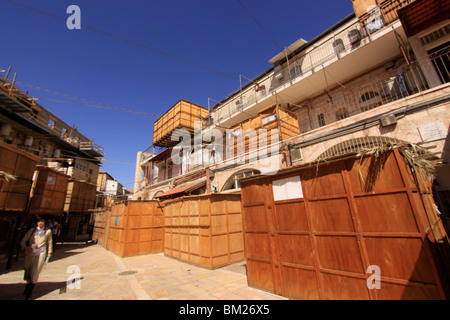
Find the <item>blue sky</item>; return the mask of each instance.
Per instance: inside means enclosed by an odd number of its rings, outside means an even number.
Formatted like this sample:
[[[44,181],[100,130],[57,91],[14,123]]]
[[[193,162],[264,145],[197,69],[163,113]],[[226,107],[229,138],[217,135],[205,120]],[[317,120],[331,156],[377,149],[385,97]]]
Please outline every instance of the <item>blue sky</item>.
[[[152,145],[153,124],[157,117],[153,116],[58,102],[52,100],[80,102],[69,98],[63,94],[119,108],[161,115],[181,98],[208,107],[208,98],[220,101],[239,88],[239,74],[251,79],[270,68],[269,59],[300,38],[309,41],[354,11],[350,0],[324,0],[316,1],[296,0],[259,1],[253,0],[159,0],[108,0],[0,0],[0,25],[2,32],[0,51],[0,69],[12,68],[12,73],[17,72],[21,89],[40,99],[39,103],[70,125],[76,125],[80,132],[105,149],[105,161],[101,167],[127,188],[133,188],[136,154]],[[81,8],[82,30],[70,30],[66,27],[67,9],[72,4]],[[30,10],[11,2],[18,2],[38,10]],[[53,95],[44,89],[60,93]],[[116,36],[112,37],[91,28]]]

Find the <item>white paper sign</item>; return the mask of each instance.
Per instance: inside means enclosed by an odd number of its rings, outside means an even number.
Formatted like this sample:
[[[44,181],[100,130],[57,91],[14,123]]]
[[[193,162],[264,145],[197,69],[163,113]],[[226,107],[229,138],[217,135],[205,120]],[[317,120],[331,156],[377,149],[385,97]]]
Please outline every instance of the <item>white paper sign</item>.
[[[419,126],[418,127],[419,132],[422,138],[423,142],[427,142],[436,140],[445,139],[447,135],[447,129],[444,124],[445,123],[441,120],[430,123]]]
[[[274,199],[276,201],[303,198],[303,193],[300,178],[300,176],[295,176],[287,178],[272,181],[272,184]]]

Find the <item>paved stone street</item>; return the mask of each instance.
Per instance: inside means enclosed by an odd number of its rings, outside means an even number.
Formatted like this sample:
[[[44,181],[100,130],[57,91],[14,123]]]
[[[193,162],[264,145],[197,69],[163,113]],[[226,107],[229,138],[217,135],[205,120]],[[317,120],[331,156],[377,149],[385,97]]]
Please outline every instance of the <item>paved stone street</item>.
[[[239,263],[215,270],[211,270],[198,267],[167,257],[163,253],[125,258],[120,257],[108,251],[99,245],[89,245],[82,243],[68,243],[63,245],[59,244],[50,261],[42,272],[38,283],[34,289],[31,299],[36,300],[287,300],[282,297],[248,287],[245,269],[245,262]],[[0,300],[24,300],[23,292],[25,284],[22,269],[24,257],[22,256],[13,264],[13,268],[7,271],[2,264],[0,272]],[[78,278],[78,271],[80,279],[68,286],[66,280]]]

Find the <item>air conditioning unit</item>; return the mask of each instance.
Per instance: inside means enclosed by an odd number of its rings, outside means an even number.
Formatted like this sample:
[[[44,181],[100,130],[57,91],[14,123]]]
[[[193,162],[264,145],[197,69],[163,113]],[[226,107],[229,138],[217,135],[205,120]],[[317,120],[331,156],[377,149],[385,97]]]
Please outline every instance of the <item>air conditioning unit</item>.
[[[302,152],[300,147],[291,147],[289,150],[290,154],[290,158],[292,163],[294,162],[303,160]]]
[[[274,68],[274,78],[278,80],[282,79],[283,77],[282,69],[280,65],[279,65]]]
[[[397,122],[396,116],[391,114],[381,119],[380,120],[381,126],[385,127],[388,126],[398,123]]]

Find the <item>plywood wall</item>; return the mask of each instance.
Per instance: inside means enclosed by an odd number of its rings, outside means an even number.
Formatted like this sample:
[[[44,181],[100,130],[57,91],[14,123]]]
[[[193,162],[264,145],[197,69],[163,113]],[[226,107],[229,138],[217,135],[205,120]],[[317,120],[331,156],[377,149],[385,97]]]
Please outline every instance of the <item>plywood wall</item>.
[[[40,158],[30,154],[20,149],[0,141],[0,171],[2,171],[16,176],[15,180],[8,180],[4,178],[0,178],[0,211],[21,211],[25,210],[32,184],[33,175]]]
[[[244,260],[243,234],[242,229],[240,194],[211,194],[207,195],[185,197],[165,202],[165,231],[164,254],[182,261],[212,269]]]
[[[105,247],[115,253],[123,257],[163,252],[164,230],[164,209],[155,201],[125,201],[116,203],[112,206],[110,214],[108,214],[109,220],[107,228],[107,242]]]
[[[367,157],[357,157],[308,166],[302,166],[281,171],[277,175],[243,180],[241,184],[248,282],[251,286],[296,299],[446,299],[441,270],[447,268],[436,254],[438,241],[448,241],[438,214],[432,207],[432,197],[429,179],[423,178],[420,183],[416,182],[405,160],[398,151],[394,150],[377,158]],[[378,267],[380,272],[380,289],[368,286],[368,282],[373,273],[373,266]]]
[[[207,118],[209,113],[208,109],[184,100],[181,100],[170,109],[154,123],[153,138],[153,142],[154,146],[167,147],[173,146],[179,143],[179,141],[171,141],[171,134],[177,129],[182,128],[192,133],[194,132],[196,120],[203,123],[203,119]]]
[[[30,205],[30,214],[43,214],[62,215],[64,211],[65,201],[69,176],[62,173],[43,166],[38,166],[36,181],[32,194]]]

